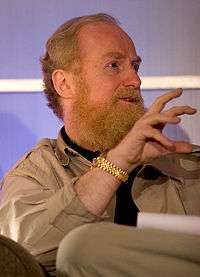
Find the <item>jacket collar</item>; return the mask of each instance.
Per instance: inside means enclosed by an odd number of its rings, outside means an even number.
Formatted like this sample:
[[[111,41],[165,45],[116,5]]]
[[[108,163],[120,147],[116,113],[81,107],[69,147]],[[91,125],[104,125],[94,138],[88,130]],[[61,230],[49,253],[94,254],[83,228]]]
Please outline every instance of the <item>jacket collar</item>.
[[[70,156],[76,156],[80,161],[89,166],[91,166],[91,162],[89,161],[81,155],[76,151],[67,145],[64,140],[62,136],[61,129],[58,134],[57,141],[56,140],[55,154],[59,161],[61,162],[62,166],[67,167],[69,164],[70,160]]]

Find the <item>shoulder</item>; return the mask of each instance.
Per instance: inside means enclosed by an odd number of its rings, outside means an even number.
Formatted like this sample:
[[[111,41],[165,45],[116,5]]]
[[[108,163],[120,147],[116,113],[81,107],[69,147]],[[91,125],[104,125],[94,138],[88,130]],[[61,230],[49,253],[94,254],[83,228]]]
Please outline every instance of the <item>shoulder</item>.
[[[57,175],[59,175],[55,173],[63,170],[62,166],[59,161],[55,154],[56,140],[54,139],[43,139],[29,151],[18,161],[16,163],[8,172],[5,176],[2,183],[5,183],[7,179],[15,177],[18,178],[20,177],[35,181],[42,185],[45,184],[51,180],[57,179]]]

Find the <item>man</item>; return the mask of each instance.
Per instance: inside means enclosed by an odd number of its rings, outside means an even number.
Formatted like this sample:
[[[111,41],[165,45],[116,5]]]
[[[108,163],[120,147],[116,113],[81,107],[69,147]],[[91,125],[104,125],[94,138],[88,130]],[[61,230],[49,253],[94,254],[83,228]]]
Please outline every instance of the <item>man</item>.
[[[109,221],[125,225],[135,225],[138,211],[200,215],[199,196],[199,183],[194,181],[199,178],[199,172],[193,168],[188,174],[187,166],[199,163],[199,149],[193,149],[189,143],[172,141],[161,133],[166,123],[176,124],[180,122],[179,116],[185,114],[192,115],[197,111],[189,106],[174,107],[164,111],[165,104],[182,94],[181,88],[167,93],[157,99],[146,112],[140,92],[141,83],[138,72],[141,59],[137,54],[132,40],[118,25],[115,19],[106,14],[98,14],[73,19],[63,24],[51,37],[47,42],[45,55],[41,60],[44,78],[45,90],[50,106],[64,123],[57,140],[45,139],[24,156],[5,177],[2,183],[3,197],[0,214],[1,220],[1,233],[19,242],[33,254],[41,264],[43,264],[51,275],[55,275],[55,266],[56,254],[59,243],[71,230],[88,223],[98,223],[85,226],[83,232],[91,238],[91,244],[98,242],[94,234],[103,234],[99,243],[93,250],[98,252],[103,238],[104,244],[102,254],[96,253],[87,260],[87,247],[78,242],[76,233],[80,239],[83,226],[70,233],[60,251],[58,257],[58,271],[70,276],[116,276],[117,264],[113,268],[111,261],[107,264],[102,263],[100,272],[94,259],[102,261],[110,249],[113,255],[129,243],[137,239],[141,234],[135,228],[108,223],[99,223]],[[94,265],[89,273],[79,258],[81,268],[68,265],[71,258],[73,266],[75,256],[86,257],[87,262]],[[121,271],[117,271],[119,276],[134,275],[135,266],[124,266],[121,262]],[[172,240],[173,235],[164,235],[164,241]],[[190,271],[199,273],[199,267],[194,269],[191,265]],[[76,241],[81,247],[76,254]],[[161,234],[153,233],[151,240]],[[116,238],[112,230],[119,230]],[[116,244],[116,240],[120,241],[122,247]],[[181,237],[180,242],[185,241],[185,237]],[[112,235],[115,242],[112,247]],[[114,263],[119,262],[115,256]],[[189,241],[194,242],[193,236]],[[142,236],[147,237],[145,231]],[[63,253],[64,249],[70,252]]]

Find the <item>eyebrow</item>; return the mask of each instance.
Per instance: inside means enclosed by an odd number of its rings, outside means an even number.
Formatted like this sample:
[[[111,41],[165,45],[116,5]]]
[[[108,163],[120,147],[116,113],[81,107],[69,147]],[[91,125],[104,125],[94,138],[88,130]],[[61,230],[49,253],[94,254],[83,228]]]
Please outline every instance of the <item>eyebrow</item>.
[[[104,57],[107,58],[112,58],[121,59],[125,59],[126,57],[123,53],[119,52],[109,52],[105,54]],[[134,62],[141,63],[142,61],[141,57],[140,56],[136,56],[132,58],[132,62]]]

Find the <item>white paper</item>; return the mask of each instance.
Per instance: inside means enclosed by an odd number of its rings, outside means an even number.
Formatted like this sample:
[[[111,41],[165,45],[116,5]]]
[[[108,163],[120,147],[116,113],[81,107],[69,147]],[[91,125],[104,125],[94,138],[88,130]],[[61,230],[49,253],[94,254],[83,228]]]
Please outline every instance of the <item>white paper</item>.
[[[148,228],[159,229],[169,231],[185,233],[189,234],[200,235],[200,217],[196,216],[184,215],[168,214],[148,213],[144,213],[140,212],[139,214],[138,212],[137,227],[140,228]]]

